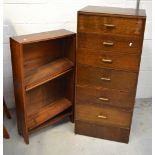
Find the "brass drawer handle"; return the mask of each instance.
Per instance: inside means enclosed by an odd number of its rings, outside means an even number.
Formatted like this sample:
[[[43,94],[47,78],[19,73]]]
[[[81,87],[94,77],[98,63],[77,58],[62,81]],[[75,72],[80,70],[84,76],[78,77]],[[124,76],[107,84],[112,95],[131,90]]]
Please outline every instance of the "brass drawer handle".
[[[101,77],[101,80],[108,81],[112,80],[109,78]]]
[[[103,45],[106,46],[113,46],[115,44],[112,42],[103,42]]]
[[[104,59],[103,57],[102,61],[106,63],[112,63],[112,60],[110,59]]]
[[[103,115],[99,115],[96,117],[103,119],[107,119],[107,116]]]
[[[103,97],[99,98],[99,100],[104,101],[109,101],[109,99],[107,98],[101,98]]]
[[[110,28],[114,28],[116,26],[112,24],[104,24],[105,27]]]

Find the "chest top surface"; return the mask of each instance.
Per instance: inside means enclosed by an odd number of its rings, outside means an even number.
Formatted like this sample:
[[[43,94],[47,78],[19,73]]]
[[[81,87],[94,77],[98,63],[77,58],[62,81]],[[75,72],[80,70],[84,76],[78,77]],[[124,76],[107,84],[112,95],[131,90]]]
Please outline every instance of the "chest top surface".
[[[111,7],[95,6],[86,6],[86,7],[78,11],[79,14],[88,14],[103,15],[119,16],[124,16],[130,18],[146,18],[146,13],[144,9],[140,9],[136,10],[138,9],[128,8],[121,8]]]

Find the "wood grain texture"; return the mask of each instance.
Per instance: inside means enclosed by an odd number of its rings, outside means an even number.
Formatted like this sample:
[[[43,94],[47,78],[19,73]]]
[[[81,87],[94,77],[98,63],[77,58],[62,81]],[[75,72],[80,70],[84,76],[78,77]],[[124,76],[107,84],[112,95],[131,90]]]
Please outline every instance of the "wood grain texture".
[[[90,86],[77,85],[76,90],[77,97],[76,100],[76,104],[80,104],[85,105],[83,104],[92,105],[97,105],[102,106],[106,105],[116,107],[130,111],[134,110],[133,109],[134,103],[134,99],[133,92],[128,92],[115,89],[101,88],[97,88]],[[108,100],[102,100],[99,98],[104,98]]]
[[[137,36],[140,36],[143,32],[143,20],[138,18],[132,19],[117,17],[104,16],[84,15],[79,15],[78,18],[79,18],[80,26],[78,27],[78,31],[80,32],[84,32],[91,33],[93,30],[93,34],[94,33],[111,34],[120,35]],[[111,27],[107,27],[110,25],[112,25]]]
[[[61,58],[57,60],[42,66],[38,68],[35,68],[37,69],[30,72],[29,73],[25,79],[26,91],[27,91],[34,88],[35,87],[42,84],[47,82],[58,77],[59,76],[60,76],[66,73],[71,70],[72,70],[73,64],[71,61],[65,58]]]
[[[65,30],[56,30],[58,31],[53,31],[34,34],[28,35],[18,36],[10,38],[11,49],[13,69],[14,84],[17,116],[19,134],[23,136],[27,145],[29,142],[29,135],[33,129],[41,128],[51,124],[51,122],[55,122],[66,116],[71,116],[71,115],[65,115],[65,114],[58,118],[55,117],[68,109],[70,114],[74,106],[74,92],[73,94],[75,88],[74,83],[75,49],[75,41],[76,35],[72,32]],[[72,117],[74,114],[72,113]],[[54,118],[54,120],[51,119]]]
[[[34,111],[36,112],[28,116],[28,126],[29,130],[30,130],[50,119],[60,113],[64,111],[69,108],[72,104],[70,101],[64,98],[57,100],[54,102],[51,103],[53,104],[50,104],[46,106],[45,106],[38,111]]]
[[[47,126],[52,125],[58,122],[59,121],[60,121],[65,118],[72,115],[72,111],[71,113],[70,109],[67,109],[67,110],[63,112],[51,119],[50,119],[47,121],[43,123],[35,128],[34,127],[31,131],[30,129],[30,134],[31,134],[45,127],[49,127]]]
[[[93,6],[89,5],[79,10],[78,13],[89,15],[89,14],[96,15],[107,16],[105,15],[110,16],[115,16],[129,18],[144,18],[145,20],[146,16],[146,13],[144,9],[138,9],[138,10],[131,8],[127,8],[111,7],[97,6]]]
[[[78,134],[94,137],[106,139],[120,142],[128,143],[129,139],[130,130],[129,129],[125,129],[116,127],[109,126],[97,125],[96,124],[83,121],[79,120],[76,120],[75,123],[75,133]]]
[[[24,74],[26,77],[28,73],[33,70],[49,63],[53,61],[62,57],[63,57],[63,43],[64,39],[56,39],[54,40],[42,41],[38,43],[39,42],[36,42],[28,44],[24,44],[23,46],[23,50],[24,68]]]
[[[42,110],[40,109],[44,109],[45,106],[47,106],[53,102],[62,98],[66,95],[65,94],[66,89],[64,81],[67,80],[63,77],[58,77],[60,78],[57,78],[44,84],[37,87],[27,92],[26,93],[26,101],[27,111],[27,115],[31,115],[36,112]]]
[[[18,42],[22,44],[27,44],[36,42],[45,41],[51,40],[64,38],[66,37],[75,35],[76,34],[72,32],[64,29],[61,29],[59,30],[50,31],[46,32],[42,32],[33,34],[29,34],[25,35],[17,36],[12,37],[12,39],[17,41]]]
[[[24,138],[25,143],[29,144],[28,131],[27,125],[26,108],[25,97],[24,80],[24,76],[23,59],[23,54],[22,49],[23,51],[23,46],[11,38],[10,39],[11,56],[12,64],[13,78],[15,98],[16,108],[17,121],[18,129],[19,134],[23,136]]]
[[[77,43],[76,88],[75,124],[75,132],[79,134],[123,142],[128,143],[132,117],[132,113],[134,106],[137,85],[141,55],[143,43],[145,24],[146,19],[145,10],[139,10],[123,8],[100,7],[96,6],[88,6],[78,12]]]
[[[76,119],[74,120],[80,120],[96,124],[104,125],[108,125],[122,128],[126,128],[129,129],[130,127],[132,113],[112,107],[107,106],[103,106],[85,105],[77,104],[76,107]]]
[[[123,54],[117,53],[117,54],[113,52],[96,52],[98,53],[92,52],[95,50],[89,49],[84,49],[80,48],[82,49],[78,49],[77,54],[77,63],[89,65],[96,67],[105,68],[120,70],[136,72],[138,72],[139,67],[140,63],[140,56],[136,54]],[[106,62],[106,60],[108,61],[112,61],[110,62]],[[105,62],[103,61],[104,59],[105,61]]]
[[[127,91],[134,91],[136,87],[136,84],[137,74],[133,72],[122,71],[109,69],[105,68],[94,67],[92,66],[80,64],[77,64],[77,84],[80,85],[85,85],[102,88],[104,87],[105,88],[115,89]],[[102,78],[108,79],[110,80],[102,80]]]
[[[118,36],[120,37],[113,35],[103,35],[99,34],[85,33],[78,33],[78,38],[81,38],[78,40],[79,44],[78,49],[82,48],[89,49],[94,49],[94,54],[97,54],[98,52],[102,52],[102,53],[106,52],[110,52],[117,53],[118,52],[123,54],[130,53],[140,54],[141,52],[141,38],[134,37]],[[106,43],[112,43],[112,45],[106,45]]]

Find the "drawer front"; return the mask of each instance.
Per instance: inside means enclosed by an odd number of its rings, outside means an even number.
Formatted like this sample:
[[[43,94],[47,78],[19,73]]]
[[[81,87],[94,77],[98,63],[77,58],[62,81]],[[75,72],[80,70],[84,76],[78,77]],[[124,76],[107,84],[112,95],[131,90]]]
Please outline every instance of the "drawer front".
[[[75,133],[78,134],[90,136],[94,137],[107,139],[110,140],[114,140],[116,141],[128,143],[129,139],[130,130],[128,129],[119,128],[110,126],[106,126],[93,124],[88,122],[82,121],[77,120],[76,122],[75,120]]]
[[[78,32],[87,32],[92,33],[90,32],[97,33],[111,34],[124,35],[138,36],[142,34],[143,34],[143,21],[142,19],[134,18],[133,19],[131,18],[113,17],[107,16],[102,16],[88,15],[84,15],[80,14],[82,15],[78,15]]]
[[[94,34],[96,35],[92,34],[78,33],[78,48],[81,48],[94,49],[95,52],[99,52],[97,50],[104,52],[104,51],[108,52],[108,51],[124,53],[141,53],[141,40],[133,37],[122,37],[106,35]]]
[[[76,104],[80,104],[95,105],[108,105],[123,108],[128,110],[132,110],[134,103],[134,97],[135,95],[131,92],[122,91],[113,89],[108,89],[104,88],[100,89],[93,87],[83,86],[77,85],[76,90]]]
[[[137,77],[138,76],[137,73],[121,71],[106,69],[101,68],[93,67],[86,65],[77,64],[77,84],[80,85],[87,85],[91,87],[102,87],[106,88],[123,90],[128,91],[135,91],[136,87]]]
[[[76,113],[75,117],[76,120],[80,120],[92,123],[103,125],[110,125],[125,128],[130,128],[131,119],[132,115],[132,113],[120,110],[116,108],[105,106],[101,106],[103,107],[97,106],[85,105],[77,104],[76,107]]]
[[[94,66],[95,67],[107,68],[112,69],[124,70],[129,71],[133,71],[138,72],[139,68],[140,58],[140,56],[135,54],[118,54],[110,52],[105,52],[97,51],[99,52],[94,52],[94,50],[87,49],[81,48],[82,49],[78,49],[77,54],[77,62],[81,64],[85,64]]]

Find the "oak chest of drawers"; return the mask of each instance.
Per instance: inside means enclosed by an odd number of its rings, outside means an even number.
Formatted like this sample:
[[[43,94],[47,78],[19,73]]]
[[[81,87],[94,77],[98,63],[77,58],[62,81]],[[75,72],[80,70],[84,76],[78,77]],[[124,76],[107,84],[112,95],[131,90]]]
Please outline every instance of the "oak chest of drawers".
[[[75,125],[75,133],[95,137],[128,143],[129,139],[132,117],[135,99],[138,76],[141,57],[142,48],[145,25],[146,17],[144,10],[127,9],[119,8],[113,8],[92,6],[88,6],[78,12],[77,44],[76,86]]]

